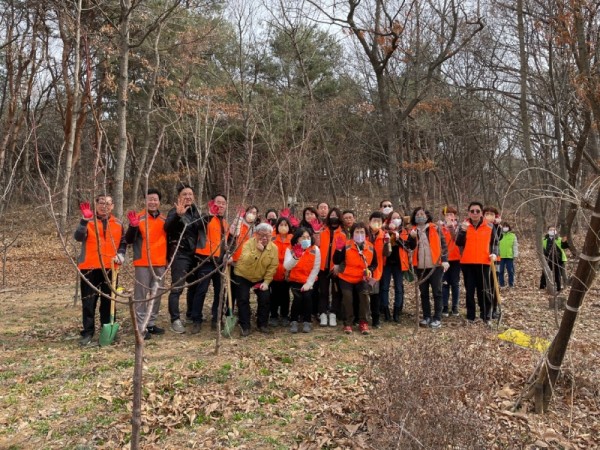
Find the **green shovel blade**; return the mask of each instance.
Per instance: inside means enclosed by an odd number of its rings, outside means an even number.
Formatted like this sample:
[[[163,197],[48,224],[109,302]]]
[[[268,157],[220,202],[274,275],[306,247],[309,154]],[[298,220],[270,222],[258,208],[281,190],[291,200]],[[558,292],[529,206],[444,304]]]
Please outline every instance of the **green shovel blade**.
[[[117,332],[119,328],[119,323],[112,323],[110,324],[104,324],[100,332],[99,341],[99,346],[107,346],[111,344],[114,340],[116,336]]]
[[[235,328],[237,321],[237,317],[232,315],[228,316],[226,316],[224,326],[222,332],[223,335],[227,337],[231,337],[232,333]]]

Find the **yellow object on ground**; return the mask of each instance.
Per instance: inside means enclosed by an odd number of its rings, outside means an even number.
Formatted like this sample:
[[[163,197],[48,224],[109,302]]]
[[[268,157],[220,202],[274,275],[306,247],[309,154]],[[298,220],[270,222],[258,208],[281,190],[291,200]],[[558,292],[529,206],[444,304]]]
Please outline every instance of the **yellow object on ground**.
[[[543,352],[547,350],[550,345],[550,341],[542,338],[531,336],[519,330],[510,328],[498,335],[499,338],[506,341],[511,342],[519,346],[526,348],[530,348]]]

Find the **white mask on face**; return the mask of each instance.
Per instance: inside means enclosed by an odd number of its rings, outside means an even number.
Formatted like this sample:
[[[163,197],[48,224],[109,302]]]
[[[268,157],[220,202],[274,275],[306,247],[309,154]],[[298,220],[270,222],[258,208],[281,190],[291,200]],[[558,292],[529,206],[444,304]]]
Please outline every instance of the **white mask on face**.
[[[253,213],[249,213],[247,214],[246,215],[246,221],[249,223],[253,223],[255,221],[256,217],[257,216]]]
[[[550,237],[554,237],[556,235],[556,231],[552,230],[548,232],[548,234]]]
[[[398,218],[397,219],[393,219],[391,223],[397,228],[401,228],[400,227],[402,224],[402,220]]]
[[[393,208],[391,207],[384,207],[382,210],[383,214],[387,215],[391,213],[393,210]]]
[[[508,227],[504,227],[503,226],[502,231],[506,233],[507,231],[508,233],[509,229]]]

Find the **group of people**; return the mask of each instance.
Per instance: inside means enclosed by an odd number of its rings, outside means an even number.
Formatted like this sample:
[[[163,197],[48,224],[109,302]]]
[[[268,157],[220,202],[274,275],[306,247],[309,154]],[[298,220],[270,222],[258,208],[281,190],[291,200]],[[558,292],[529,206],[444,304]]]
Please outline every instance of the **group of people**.
[[[251,292],[257,297],[255,330],[269,334],[275,326],[289,327],[290,333],[311,332],[314,317],[321,327],[337,327],[340,319],[344,333],[370,333],[370,327],[379,328],[382,320],[399,322],[404,304],[403,277],[414,277],[419,284],[423,327],[440,328],[443,316],[459,315],[459,285],[462,272],[466,294],[466,319],[475,322],[478,309],[480,319],[488,323],[498,312],[490,268],[500,259],[500,285],[504,286],[504,271],[508,272],[508,285],[514,286],[514,259],[518,257],[518,240],[508,224],[502,223],[496,209],[471,201],[467,220],[459,221],[456,208],[446,206],[441,212],[441,220],[436,222],[429,211],[421,207],[415,208],[410,216],[402,216],[388,200],[380,201],[379,210],[371,212],[367,221],[358,221],[353,211],[331,207],[325,202],[303,209],[298,219],[290,210],[267,209],[262,220],[255,205],[238,211],[230,223],[226,220],[227,198],[221,194],[213,195],[204,213],[195,205],[192,186],[179,185],[175,205],[164,215],[160,212],[161,194],[156,188],[147,190],[144,211],[128,211],[128,229],[112,214],[113,204],[110,195],[97,195],[93,208],[88,202],[80,205],[82,217],[73,237],[83,245],[80,259],[83,327],[80,344],[87,345],[93,341],[96,305],[100,301],[100,322],[105,325],[110,319],[111,272],[124,263],[127,245],[132,245],[135,274],[134,298],[137,326],[145,339],[166,331],[157,324],[166,271],[170,267],[171,283],[168,296],[170,327],[174,333],[199,333],[204,321],[204,304],[211,282],[214,293],[210,314],[211,329],[216,330],[221,315],[237,312],[242,337],[251,334]],[[230,289],[233,310],[219,302]],[[185,318],[181,315],[180,296],[187,290]],[[393,305],[389,294],[393,280]]]

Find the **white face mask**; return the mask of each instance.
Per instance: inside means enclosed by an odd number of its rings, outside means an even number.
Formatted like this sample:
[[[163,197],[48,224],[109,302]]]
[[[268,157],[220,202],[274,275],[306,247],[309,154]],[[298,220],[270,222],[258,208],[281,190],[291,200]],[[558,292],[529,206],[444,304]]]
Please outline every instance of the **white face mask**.
[[[255,221],[256,217],[256,215],[252,213],[248,213],[247,215],[246,213],[246,221],[249,223],[253,223]]]
[[[506,233],[507,231],[508,233],[509,229],[508,227],[504,227],[503,226],[502,231]]]
[[[391,213],[393,210],[393,208],[391,207],[384,207],[382,210],[383,214],[387,215]]]
[[[556,231],[552,231],[554,230],[550,231],[549,230],[548,234],[550,237],[554,237],[556,235]]]
[[[391,223],[397,228],[400,228],[402,224],[402,220],[398,218],[397,219],[393,219]]]

